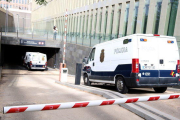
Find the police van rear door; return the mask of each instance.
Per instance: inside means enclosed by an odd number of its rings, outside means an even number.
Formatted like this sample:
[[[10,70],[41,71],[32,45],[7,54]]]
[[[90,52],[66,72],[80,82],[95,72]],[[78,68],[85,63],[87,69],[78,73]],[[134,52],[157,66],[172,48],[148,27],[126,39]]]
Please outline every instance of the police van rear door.
[[[141,77],[147,77],[151,78],[153,77],[157,77],[161,76],[159,74],[159,56],[158,52],[159,52],[158,38],[157,38],[153,36],[138,36],[138,40],[139,54],[139,58],[140,70],[139,72],[141,73]],[[145,83],[152,84],[158,84],[159,81],[153,81],[153,79],[146,79],[146,81],[140,81],[141,84],[147,84]]]
[[[158,39],[158,43],[159,59],[159,66],[160,78],[173,78],[177,77],[176,72],[177,74],[177,62],[179,59],[179,55],[177,43],[175,38],[173,37],[164,36],[160,36]],[[167,83],[177,83],[178,81],[178,79],[174,79],[164,80],[160,79],[160,83],[164,84]]]
[[[158,83],[162,84],[171,83],[176,83],[179,81],[176,79],[172,80],[163,80],[163,78],[169,78],[176,77],[177,69],[177,61],[179,58],[178,48],[177,45],[176,40],[174,37],[160,36],[153,36],[147,35],[149,36],[140,36],[138,37],[139,53],[139,60],[141,77],[150,77],[148,78],[154,77],[158,77],[160,78],[159,81],[153,81],[153,79],[149,79],[148,82],[150,84],[154,84]]]

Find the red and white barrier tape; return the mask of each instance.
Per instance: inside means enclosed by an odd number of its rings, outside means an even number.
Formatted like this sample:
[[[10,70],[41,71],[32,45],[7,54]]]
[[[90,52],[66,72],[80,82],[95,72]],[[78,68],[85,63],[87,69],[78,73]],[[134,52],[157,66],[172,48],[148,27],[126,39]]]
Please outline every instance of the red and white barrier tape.
[[[171,99],[180,98],[180,93],[176,93],[178,94],[162,95],[151,96],[135,97],[128,98],[112,99],[103,100],[89,101],[76,102],[60,103],[44,104],[32,105],[14,106],[10,106],[4,107],[3,112],[4,114],[11,113],[27,112],[32,111],[36,111],[53,110],[61,109],[74,108],[87,107],[94,106],[111,105],[125,103],[131,103],[147,101],[151,101],[162,100]]]

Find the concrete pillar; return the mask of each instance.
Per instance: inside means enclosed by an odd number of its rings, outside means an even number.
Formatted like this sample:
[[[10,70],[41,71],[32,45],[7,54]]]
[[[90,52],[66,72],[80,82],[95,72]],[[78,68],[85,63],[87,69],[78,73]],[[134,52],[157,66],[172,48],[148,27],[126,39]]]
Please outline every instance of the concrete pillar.
[[[139,7],[137,20],[136,33],[143,33],[143,26],[142,23],[144,22],[142,22],[144,14],[145,2],[145,0],[140,0],[139,3]]]
[[[159,27],[158,34],[163,35],[167,35],[168,24],[169,22],[170,10],[168,9],[170,9],[168,5],[169,1],[170,0],[164,0],[162,1],[161,14],[160,18]]]
[[[135,1],[130,1],[130,6],[129,11],[128,22],[127,31],[127,35],[131,35],[133,31],[133,27],[132,29],[133,25],[134,17],[135,12],[134,14],[135,5]]]
[[[157,3],[157,1],[155,0],[150,0],[150,4],[149,9],[148,18],[147,27],[146,34],[150,34],[154,33],[154,29],[155,17],[156,7],[155,7]]]

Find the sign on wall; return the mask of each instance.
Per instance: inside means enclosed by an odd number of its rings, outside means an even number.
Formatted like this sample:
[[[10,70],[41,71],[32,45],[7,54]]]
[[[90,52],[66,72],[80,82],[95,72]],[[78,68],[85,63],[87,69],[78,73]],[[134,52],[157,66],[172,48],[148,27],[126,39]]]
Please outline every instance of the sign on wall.
[[[45,46],[45,41],[34,40],[20,39],[20,45],[27,45],[40,46]]]

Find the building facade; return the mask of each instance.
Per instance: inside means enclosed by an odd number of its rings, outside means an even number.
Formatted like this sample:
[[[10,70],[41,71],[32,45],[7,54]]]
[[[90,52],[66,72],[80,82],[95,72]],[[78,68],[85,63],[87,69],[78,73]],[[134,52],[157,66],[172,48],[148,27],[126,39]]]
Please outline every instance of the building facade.
[[[53,30],[53,26],[57,26],[58,30],[58,39],[63,41],[64,31],[65,17],[66,9],[68,14],[67,25],[67,42],[74,43],[87,46],[92,46],[99,43],[118,38],[124,36],[137,33],[152,34],[158,34],[162,35],[175,36],[180,42],[180,0],[49,0],[46,6],[42,5],[42,6],[37,5],[35,1],[32,2],[32,26],[34,31],[42,30],[47,31],[52,34]]]
[[[10,9],[14,9],[27,10],[31,10],[31,5],[29,3],[31,2],[28,0],[13,0],[9,2],[8,2],[5,0],[0,0],[0,6],[1,8],[5,8],[6,10],[6,8]]]
[[[2,26],[3,31],[10,32],[17,32],[15,31],[26,33],[24,32],[28,33],[31,31],[31,2],[32,4],[31,0],[13,0],[9,2],[8,2],[5,0],[0,0],[0,7],[3,13],[4,10],[4,14],[12,14],[13,18],[13,22],[12,20],[13,25],[8,24],[7,20],[8,22],[9,20],[11,18],[6,15],[5,16],[1,16],[2,18],[1,23],[6,23],[4,24],[0,24],[1,28]]]

